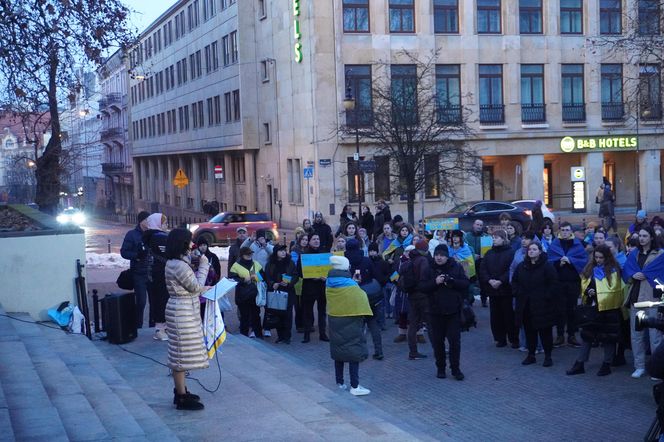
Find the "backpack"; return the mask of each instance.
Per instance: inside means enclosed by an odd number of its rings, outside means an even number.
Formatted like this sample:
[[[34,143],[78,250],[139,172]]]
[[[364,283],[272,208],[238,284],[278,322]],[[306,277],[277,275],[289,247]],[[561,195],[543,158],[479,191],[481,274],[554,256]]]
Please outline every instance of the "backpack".
[[[471,305],[467,302],[463,300],[463,305],[460,313],[461,331],[469,331],[471,327],[477,327],[477,323],[475,314],[473,309]]]
[[[407,293],[412,291],[416,288],[418,280],[417,281],[416,270],[412,259],[403,263],[399,268],[399,278],[397,282],[399,287],[402,291]]]

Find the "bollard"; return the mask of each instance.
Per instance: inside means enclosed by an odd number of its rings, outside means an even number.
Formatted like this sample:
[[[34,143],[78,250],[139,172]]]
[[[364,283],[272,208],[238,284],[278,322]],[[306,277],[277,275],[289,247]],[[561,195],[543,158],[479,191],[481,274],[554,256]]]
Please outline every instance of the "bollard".
[[[99,333],[101,331],[100,327],[99,314],[99,305],[98,292],[97,288],[92,290],[93,294],[92,296],[93,304],[93,309],[94,325],[95,333]]]
[[[111,253],[111,240],[109,239],[107,239],[107,243],[108,253]]]

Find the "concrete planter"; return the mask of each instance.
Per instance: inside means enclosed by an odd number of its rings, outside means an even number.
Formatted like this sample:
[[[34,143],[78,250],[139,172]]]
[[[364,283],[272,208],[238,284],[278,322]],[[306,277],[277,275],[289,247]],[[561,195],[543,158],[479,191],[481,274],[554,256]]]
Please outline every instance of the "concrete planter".
[[[26,312],[39,321],[48,319],[47,310],[66,300],[77,305],[75,283],[77,258],[85,264],[85,236],[82,228],[59,225],[53,217],[23,205],[0,206],[5,217],[20,214],[31,230],[0,231],[0,303],[6,312]]]

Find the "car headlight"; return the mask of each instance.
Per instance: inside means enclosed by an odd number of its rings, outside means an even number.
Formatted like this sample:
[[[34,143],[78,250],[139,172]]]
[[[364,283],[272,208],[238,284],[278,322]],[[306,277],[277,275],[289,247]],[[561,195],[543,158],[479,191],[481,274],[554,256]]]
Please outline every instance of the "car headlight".
[[[85,222],[85,215],[82,213],[77,213],[72,216],[72,221],[77,224],[81,224]]]
[[[197,224],[189,224],[188,227],[189,231],[193,234],[199,227],[199,225]]]
[[[61,224],[65,224],[68,223],[69,219],[68,215],[62,214],[61,214],[56,217],[57,222]]]

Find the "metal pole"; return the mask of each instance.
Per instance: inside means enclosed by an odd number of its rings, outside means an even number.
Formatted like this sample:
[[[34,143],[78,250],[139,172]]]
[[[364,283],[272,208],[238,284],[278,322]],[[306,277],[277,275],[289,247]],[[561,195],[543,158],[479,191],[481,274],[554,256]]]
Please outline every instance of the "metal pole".
[[[307,190],[306,188],[307,193],[307,197],[308,215],[309,219],[311,219],[313,218],[311,209],[310,198],[310,178],[308,177],[306,178],[307,184]]]
[[[358,172],[357,176],[358,184],[358,211],[357,215],[358,221],[362,214],[362,202],[364,191],[364,183],[362,178],[364,174],[360,168],[360,158],[359,135],[359,127],[358,110],[357,103],[358,105],[357,98],[355,104],[354,113],[354,117],[356,141],[356,146],[357,162]]]
[[[636,172],[635,176],[636,180],[636,200],[637,211],[642,209],[641,199],[640,184],[640,176],[639,153],[639,146],[640,142],[639,131],[640,109],[640,85],[638,85],[637,90],[636,132],[637,143],[636,150],[636,157],[635,161],[636,167]]]

